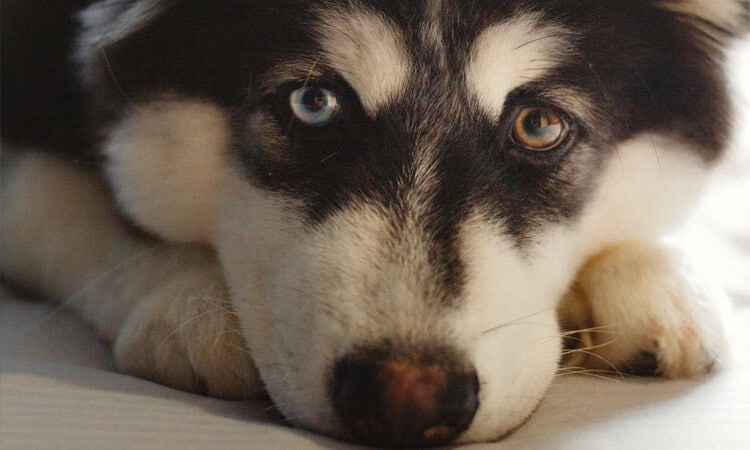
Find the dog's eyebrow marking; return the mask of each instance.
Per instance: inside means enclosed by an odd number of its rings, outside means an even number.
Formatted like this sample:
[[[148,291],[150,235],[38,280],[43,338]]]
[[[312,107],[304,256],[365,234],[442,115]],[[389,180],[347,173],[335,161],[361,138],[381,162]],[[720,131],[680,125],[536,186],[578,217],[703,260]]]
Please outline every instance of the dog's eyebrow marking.
[[[320,64],[319,58],[300,57],[300,58],[292,58],[271,66],[261,79],[260,86],[261,92],[266,93],[270,93],[275,91],[279,85],[288,82],[298,82],[306,85],[312,80],[324,78],[329,75]]]
[[[467,89],[492,120],[498,119],[502,113],[507,95],[515,88],[543,78],[548,72],[558,66],[567,58],[574,54],[572,43],[572,32],[559,25],[545,25],[538,14],[528,13],[492,26],[481,33],[475,42],[466,71]]]
[[[404,38],[396,25],[386,17],[354,3],[347,11],[336,10],[321,8],[317,12],[322,24],[317,27],[316,36],[322,48],[325,63],[340,73],[358,94],[366,111],[373,115],[381,108],[397,98],[405,90],[412,65],[405,45]]]

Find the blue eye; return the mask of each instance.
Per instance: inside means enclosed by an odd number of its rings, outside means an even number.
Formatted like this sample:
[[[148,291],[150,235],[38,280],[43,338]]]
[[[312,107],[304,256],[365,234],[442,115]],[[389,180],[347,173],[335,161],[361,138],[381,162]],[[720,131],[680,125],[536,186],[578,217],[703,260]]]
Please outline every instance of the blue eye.
[[[303,87],[292,92],[290,99],[290,105],[295,116],[303,123],[309,126],[319,127],[329,124],[339,111],[340,107],[336,94],[329,90],[317,87]]]

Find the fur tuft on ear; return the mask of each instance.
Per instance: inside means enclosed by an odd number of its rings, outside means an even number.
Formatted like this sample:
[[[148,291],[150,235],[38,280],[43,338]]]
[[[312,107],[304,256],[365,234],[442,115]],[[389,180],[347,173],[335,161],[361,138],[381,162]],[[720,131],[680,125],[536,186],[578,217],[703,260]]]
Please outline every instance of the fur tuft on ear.
[[[79,19],[84,29],[84,39],[85,43],[94,47],[104,47],[135,33],[168,8],[172,2],[164,0],[103,0],[90,5],[79,14]]]
[[[657,5],[662,8],[678,14],[691,22],[707,35],[715,43],[722,44],[732,38],[747,35],[750,31],[750,0],[658,0]]]
[[[173,0],[102,0],[92,4],[78,14],[78,19],[81,26],[81,33],[78,38],[76,51],[74,59],[82,66],[82,77],[84,82],[89,82],[92,73],[96,73],[91,68],[102,56],[107,47],[137,32],[146,26],[163,13],[172,5]]]

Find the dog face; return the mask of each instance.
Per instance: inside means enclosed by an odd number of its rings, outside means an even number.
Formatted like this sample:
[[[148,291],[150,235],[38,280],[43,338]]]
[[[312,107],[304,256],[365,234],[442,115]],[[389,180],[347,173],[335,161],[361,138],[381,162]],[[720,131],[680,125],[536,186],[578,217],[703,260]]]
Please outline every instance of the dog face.
[[[220,254],[249,347],[273,401],[290,421],[302,427],[375,444],[418,445],[496,439],[520,426],[537,405],[554,376],[562,350],[555,309],[585,258],[611,244],[657,236],[679,221],[699,187],[703,172],[719,155],[729,132],[728,105],[721,68],[721,46],[745,17],[745,5],[740,1],[547,2],[513,1],[441,2],[334,1],[222,2],[205,11],[199,1],[98,2],[82,15],[86,27],[79,43],[78,61],[107,133],[103,146],[114,191],[123,209],[140,225],[170,240],[212,241]]]

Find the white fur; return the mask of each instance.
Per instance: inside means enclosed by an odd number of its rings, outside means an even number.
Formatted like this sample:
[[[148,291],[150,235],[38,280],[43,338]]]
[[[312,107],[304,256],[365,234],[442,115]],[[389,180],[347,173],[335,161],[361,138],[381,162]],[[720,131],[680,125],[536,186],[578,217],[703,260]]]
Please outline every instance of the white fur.
[[[320,22],[317,26],[316,35],[322,47],[324,60],[331,67],[337,70],[356,91],[366,111],[373,114],[403,93],[411,71],[411,63],[405,48],[404,38],[398,28],[384,16],[354,3],[346,9],[321,8],[318,13]]]
[[[507,95],[514,89],[544,75],[569,57],[572,51],[570,44],[572,33],[559,25],[545,25],[538,14],[528,13],[518,15],[507,21],[490,27],[479,36],[474,45],[466,75],[467,86],[469,91],[492,120],[498,120],[503,111]]]
[[[663,0],[658,3],[662,8],[704,21],[712,24],[730,32],[737,32],[746,27],[747,19],[747,0]],[[721,34],[717,33],[709,27],[701,26],[702,30],[714,38],[722,39]]]
[[[575,262],[571,260],[570,242],[565,233],[558,231],[543,233],[529,256],[521,252],[500,228],[478,214],[461,228],[460,247],[467,274],[467,283],[460,313],[450,319],[451,332],[468,350],[480,376],[480,407],[470,428],[460,440],[467,442],[495,439],[519,426],[532,412],[549,386],[557,368],[561,345],[555,310],[556,304],[574,273]]]
[[[599,176],[598,186],[593,196],[587,203],[583,214],[576,227],[577,247],[584,257],[590,256],[609,245],[657,238],[672,230],[685,219],[690,209],[704,189],[706,180],[706,167],[698,154],[684,151],[683,144],[668,137],[652,134],[644,134],[620,144]]]
[[[119,203],[135,221],[150,231],[168,240],[202,242],[208,242],[218,181],[229,144],[229,131],[224,113],[212,104],[193,100],[165,99],[160,101],[134,107],[109,135],[103,149],[109,160],[107,171]]]

